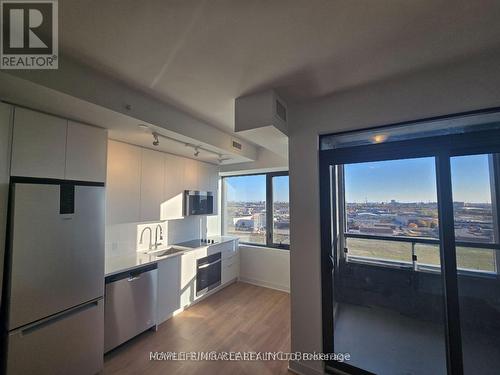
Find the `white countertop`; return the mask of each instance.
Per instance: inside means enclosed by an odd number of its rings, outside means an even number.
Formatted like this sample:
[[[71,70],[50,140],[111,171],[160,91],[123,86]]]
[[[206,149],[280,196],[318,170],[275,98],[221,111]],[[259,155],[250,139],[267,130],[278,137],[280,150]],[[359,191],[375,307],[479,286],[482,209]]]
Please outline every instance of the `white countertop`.
[[[123,255],[111,257],[105,259],[105,277],[110,276],[122,272],[127,271],[146,265],[156,263],[160,260],[170,258],[168,257],[180,255],[183,253],[181,252],[163,257],[157,257],[153,255],[138,252],[136,253]]]
[[[174,257],[179,256],[187,252],[197,250],[201,248],[212,246],[222,243],[233,241],[237,239],[237,237],[225,236],[214,236],[207,239],[216,241],[218,243],[212,244],[208,244],[199,248],[189,249],[187,248],[183,251],[168,255],[159,257],[154,255],[154,254],[165,250],[171,247],[176,247],[175,245],[164,247],[157,250],[153,253],[148,254],[139,252],[111,257],[105,259],[105,277],[110,276],[122,272],[131,270],[146,265],[151,264]]]

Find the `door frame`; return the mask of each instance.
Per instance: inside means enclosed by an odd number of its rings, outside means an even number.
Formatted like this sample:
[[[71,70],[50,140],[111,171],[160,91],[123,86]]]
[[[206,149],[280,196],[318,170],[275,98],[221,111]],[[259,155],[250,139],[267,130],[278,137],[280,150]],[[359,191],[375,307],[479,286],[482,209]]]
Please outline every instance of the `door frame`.
[[[319,151],[320,216],[321,242],[321,260],[323,353],[334,353],[334,261],[338,259],[339,251],[337,209],[336,211],[337,177],[336,166],[344,164],[412,158],[431,157],[435,158],[440,238],[440,249],[444,304],[446,354],[447,374],[452,375],[463,375],[462,347],[456,256],[450,158],[456,156],[500,153],[500,130],[496,129],[407,140],[323,150]],[[490,114],[500,112],[500,108],[496,108],[383,126],[384,130],[390,126],[398,126],[402,124],[412,124],[446,118],[450,120],[460,119],[465,116]],[[327,371],[339,371],[350,374],[369,374],[371,373],[346,363],[329,360],[324,363]],[[377,127],[373,131],[383,128]]]

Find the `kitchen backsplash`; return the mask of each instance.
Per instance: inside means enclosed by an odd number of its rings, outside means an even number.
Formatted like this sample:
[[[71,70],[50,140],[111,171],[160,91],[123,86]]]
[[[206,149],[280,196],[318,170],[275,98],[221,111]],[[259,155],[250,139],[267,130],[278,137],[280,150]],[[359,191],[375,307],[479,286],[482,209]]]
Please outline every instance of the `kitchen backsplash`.
[[[140,245],[140,234],[145,227],[150,227],[152,232],[152,240],[153,246],[155,241],[155,230],[158,223],[162,226],[163,238],[162,242],[163,246],[199,238],[207,238],[207,217],[201,217],[192,216],[183,219],[173,220],[155,223],[130,223],[110,225],[106,226],[105,254],[107,258],[117,256],[135,253],[135,252],[148,250],[149,244],[149,230],[145,231],[143,237],[143,243]]]

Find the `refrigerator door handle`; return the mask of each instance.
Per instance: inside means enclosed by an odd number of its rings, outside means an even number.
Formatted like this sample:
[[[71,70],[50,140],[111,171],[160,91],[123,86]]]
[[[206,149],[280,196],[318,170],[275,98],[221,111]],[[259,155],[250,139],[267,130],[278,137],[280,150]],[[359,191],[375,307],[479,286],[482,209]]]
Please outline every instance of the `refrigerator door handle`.
[[[78,314],[84,311],[98,306],[100,299],[99,299],[79,306],[59,313],[47,318],[29,325],[28,327],[21,328],[21,336],[26,336],[31,334],[41,329],[65,319],[76,314]]]

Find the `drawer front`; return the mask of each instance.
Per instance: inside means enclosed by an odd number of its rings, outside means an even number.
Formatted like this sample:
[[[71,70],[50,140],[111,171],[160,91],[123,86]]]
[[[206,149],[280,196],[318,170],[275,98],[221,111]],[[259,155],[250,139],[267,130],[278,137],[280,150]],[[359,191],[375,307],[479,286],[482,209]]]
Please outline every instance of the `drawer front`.
[[[131,276],[106,284],[105,305],[105,333],[104,348],[106,352],[112,349],[155,325],[156,321],[157,297],[157,269]]]
[[[222,258],[226,258],[231,256],[235,254],[237,248],[234,241],[229,241],[231,242],[225,242],[220,244],[212,245],[208,248],[209,250],[208,249],[209,254],[213,254],[217,252],[221,252]]]
[[[237,256],[234,256],[228,259],[223,259],[222,280],[222,284],[224,284],[234,279],[239,277],[239,260]]]
[[[12,332],[8,335],[7,352],[6,374],[61,375],[71,374],[80,375],[98,374],[102,369],[103,363],[103,303],[102,299],[76,308],[69,311],[36,324],[30,327],[17,330]]]
[[[239,255],[236,253],[232,253],[230,254],[224,258],[224,264],[229,265],[239,261]]]

